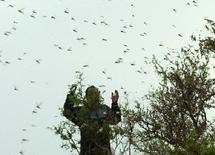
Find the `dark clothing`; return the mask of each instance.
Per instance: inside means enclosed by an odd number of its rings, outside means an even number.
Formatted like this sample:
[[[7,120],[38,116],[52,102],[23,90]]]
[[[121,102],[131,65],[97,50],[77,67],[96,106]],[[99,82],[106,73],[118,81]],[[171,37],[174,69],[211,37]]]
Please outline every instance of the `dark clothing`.
[[[106,105],[102,104],[98,106],[95,110],[90,110],[88,109],[84,106],[74,106],[74,104],[69,100],[69,96],[67,94],[67,98],[64,105],[64,111],[63,113],[66,118],[70,120],[80,128],[81,138],[81,144],[80,155],[111,155],[110,144],[110,129],[109,124],[116,124],[121,121],[121,116],[120,109],[117,104],[112,104],[111,108]]]

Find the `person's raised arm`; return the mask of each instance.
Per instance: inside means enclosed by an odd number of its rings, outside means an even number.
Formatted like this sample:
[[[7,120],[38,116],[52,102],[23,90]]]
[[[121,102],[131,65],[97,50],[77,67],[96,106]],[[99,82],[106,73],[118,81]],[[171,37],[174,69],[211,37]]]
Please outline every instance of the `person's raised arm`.
[[[77,86],[78,85],[74,84],[70,87],[70,89],[67,95],[66,100],[64,104],[64,110],[66,108],[67,109],[71,109],[69,108],[74,106],[74,102],[75,92],[77,88]]]
[[[79,124],[79,119],[77,118],[77,114],[80,110],[80,107],[74,107],[75,97],[75,92],[77,88],[77,85],[75,84],[73,84],[70,89],[68,94],[67,95],[66,100],[64,104],[64,107],[63,114],[66,118],[70,120],[77,125]]]
[[[120,122],[121,120],[121,111],[118,105],[118,103],[119,95],[117,90],[115,90],[114,94],[112,91],[111,97],[112,101],[111,110],[111,116],[112,114],[111,119],[112,117],[111,121],[111,124],[116,124]]]

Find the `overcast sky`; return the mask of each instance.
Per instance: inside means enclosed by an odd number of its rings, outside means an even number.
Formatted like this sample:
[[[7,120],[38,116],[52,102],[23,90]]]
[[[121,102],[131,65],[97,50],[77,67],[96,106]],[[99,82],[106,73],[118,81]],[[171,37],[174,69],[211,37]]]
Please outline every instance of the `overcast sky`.
[[[106,87],[100,90],[106,90],[103,96],[107,105],[110,105],[110,93],[116,89],[122,94],[126,90],[134,97],[140,97],[148,91],[149,86],[155,84],[157,79],[154,75],[151,66],[146,64],[147,58],[154,54],[159,57],[170,49],[174,49],[179,51],[180,47],[184,46],[189,43],[189,37],[192,33],[199,34],[205,23],[204,18],[206,17],[214,20],[215,14],[214,8],[215,4],[215,0],[199,0],[196,6],[192,1],[178,0],[90,0],[0,0],[0,7],[0,95],[1,101],[0,116],[1,127],[0,132],[1,154],[8,155],[18,154],[21,150],[27,155],[48,155],[71,154],[60,148],[61,140],[46,128],[59,123],[60,118],[58,108],[63,106],[66,94],[68,90],[68,85],[75,82],[76,71],[84,72],[85,82],[86,84],[98,86],[105,85]],[[36,104],[41,104],[41,109],[36,109]],[[23,138],[29,140],[25,142],[21,142]],[[31,114],[35,108],[37,113]]]

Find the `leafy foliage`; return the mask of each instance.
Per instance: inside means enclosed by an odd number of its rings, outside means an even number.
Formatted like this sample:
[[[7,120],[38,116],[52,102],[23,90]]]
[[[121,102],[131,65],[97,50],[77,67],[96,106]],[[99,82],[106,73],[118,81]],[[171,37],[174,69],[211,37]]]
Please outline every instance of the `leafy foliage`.
[[[206,28],[210,29],[213,37],[208,37],[199,40],[199,48],[195,49],[191,46],[182,48],[180,53],[176,54],[176,57],[172,58],[173,54],[169,53],[165,56],[163,65],[155,56],[152,60],[157,74],[162,78],[158,88],[145,96],[150,105],[147,109],[143,107],[138,109],[137,110],[140,120],[137,122],[139,126],[135,138],[136,138],[135,145],[137,149],[143,152],[147,152],[149,154],[178,154],[182,155],[191,154],[215,154],[214,145],[214,135],[210,134],[210,128],[213,128],[213,122],[209,121],[207,117],[206,110],[209,109],[214,108],[215,100],[215,79],[211,77],[210,73],[212,68],[211,62],[213,62],[215,46],[215,39],[214,22],[206,20],[210,23]],[[196,37],[192,36],[192,41],[197,41]]]

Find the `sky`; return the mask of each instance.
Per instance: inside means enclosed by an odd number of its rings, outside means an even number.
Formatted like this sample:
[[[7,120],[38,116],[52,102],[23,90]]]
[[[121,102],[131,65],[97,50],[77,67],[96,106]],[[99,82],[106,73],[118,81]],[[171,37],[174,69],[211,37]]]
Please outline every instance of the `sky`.
[[[77,70],[84,73],[84,83],[97,86],[104,85],[101,90],[106,90],[103,95],[106,104],[110,106],[110,95],[116,88],[119,92],[122,97],[123,91],[127,91],[131,96],[131,100],[143,96],[149,89],[151,85],[155,85],[158,79],[154,74],[153,69],[150,64],[147,64],[148,59],[154,54],[159,58],[171,49],[179,51],[182,46],[186,46],[190,41],[189,36],[192,34],[199,34],[203,28],[205,23],[204,18],[215,20],[214,0],[199,0],[196,4],[191,1],[185,0],[152,0],[148,1],[144,0],[48,0],[0,0],[0,7],[0,93],[1,102],[0,115],[1,128],[0,131],[1,154],[8,155],[20,154],[20,151],[27,155],[45,155],[49,154],[56,155],[62,154],[66,155],[71,153],[60,148],[61,140],[49,130],[46,128],[58,124],[63,119],[60,115],[59,107],[62,107],[68,90],[68,85],[76,82]],[[35,107],[39,104],[41,109]]]

